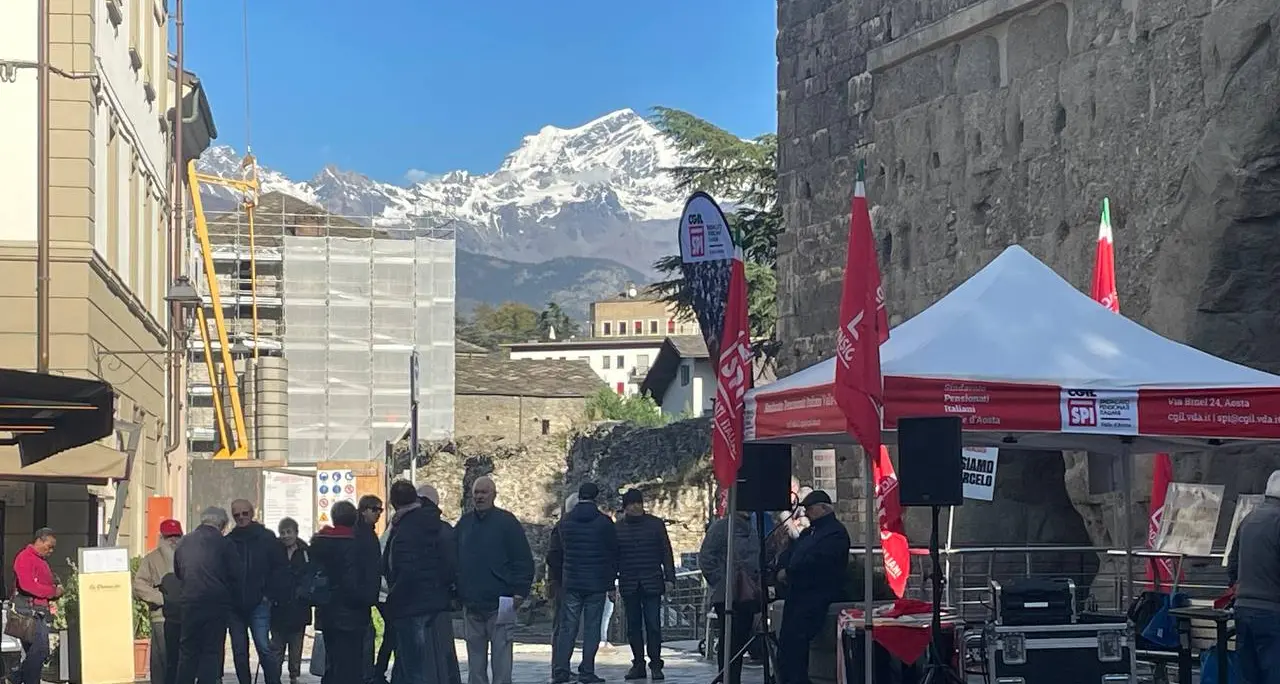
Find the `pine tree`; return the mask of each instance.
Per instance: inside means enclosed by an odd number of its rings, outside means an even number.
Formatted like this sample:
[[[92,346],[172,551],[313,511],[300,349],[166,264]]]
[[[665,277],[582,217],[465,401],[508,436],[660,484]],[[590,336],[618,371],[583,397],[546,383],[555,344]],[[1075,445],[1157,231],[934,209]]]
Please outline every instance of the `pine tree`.
[[[726,218],[742,242],[748,283],[749,314],[757,355],[771,357],[776,354],[776,276],[777,240],[782,228],[782,216],[777,200],[777,139],[775,134],[766,134],[751,140],[745,140],[687,112],[665,107],[655,107],[654,123],[688,161],[686,165],[665,169],[675,180],[677,189],[687,193],[703,191],[735,208]],[[691,297],[680,274],[681,259],[678,254],[659,259],[654,267],[666,276],[652,287],[662,298],[674,304],[682,315],[692,317]]]

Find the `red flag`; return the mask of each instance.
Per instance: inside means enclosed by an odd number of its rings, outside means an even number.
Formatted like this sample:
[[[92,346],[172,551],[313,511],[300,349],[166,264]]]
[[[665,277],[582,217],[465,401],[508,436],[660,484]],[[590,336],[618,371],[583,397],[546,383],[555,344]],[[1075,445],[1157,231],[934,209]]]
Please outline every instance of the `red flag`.
[[[1104,198],[1096,251],[1091,297],[1113,312],[1120,313],[1114,258],[1114,240],[1110,218],[1109,199]],[[1159,531],[1168,484],[1172,481],[1172,465],[1168,453],[1156,454],[1150,498],[1147,541],[1147,548],[1153,548]],[[1148,564],[1146,573],[1148,582],[1155,580],[1158,571],[1160,584],[1170,585],[1174,576],[1174,564],[1172,559],[1164,558]]]
[[[717,371],[717,385],[713,416],[714,429],[712,451],[713,469],[718,482],[725,488],[733,486],[740,465],[744,431],[744,407],[745,393],[752,383],[752,354],[747,306],[746,278],[741,247],[734,252],[731,276],[727,298]]]
[[[880,366],[879,347],[889,337],[889,332],[864,185],[860,173],[853,200],[837,342],[834,392],[837,404],[846,418],[849,431],[862,446],[870,460],[881,445],[881,433],[883,398],[883,383]]]
[[[1168,486],[1173,478],[1171,459],[1167,453],[1160,453],[1155,456],[1149,513],[1149,524],[1147,538],[1147,548],[1153,548],[1159,533]],[[1147,565],[1146,576],[1149,583],[1155,583],[1158,579],[1159,585],[1168,587],[1172,585],[1176,567],[1173,558],[1160,558]]]
[[[890,337],[864,184],[860,170],[854,193],[836,349],[835,393],[836,401],[846,418],[848,430],[862,446],[871,464],[879,514],[879,524],[886,578],[897,595],[903,596],[909,573],[909,547],[903,528],[898,493],[898,482],[886,449],[881,444],[883,385],[878,347]]]
[[[1109,200],[1104,198],[1100,229],[1096,250],[1095,265],[1091,293],[1091,297],[1107,308],[1118,314],[1119,306],[1114,259],[1114,247],[1109,208]]]
[[[909,544],[904,531],[898,493],[898,480],[886,448],[882,446],[878,450],[878,457],[874,458],[872,471],[876,494],[881,545],[883,552],[886,579],[897,596],[903,597],[910,572],[910,555]]]

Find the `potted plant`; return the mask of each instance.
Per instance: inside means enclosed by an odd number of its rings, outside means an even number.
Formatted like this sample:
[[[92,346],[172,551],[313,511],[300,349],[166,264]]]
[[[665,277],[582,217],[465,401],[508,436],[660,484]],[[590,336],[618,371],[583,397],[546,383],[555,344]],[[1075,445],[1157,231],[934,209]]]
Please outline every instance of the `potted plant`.
[[[62,578],[63,595],[54,601],[52,605],[54,615],[51,627],[51,655],[46,664],[46,676],[49,681],[79,681],[79,636],[77,631],[78,619],[78,568],[74,561],[67,559],[68,573]]]
[[[151,622],[150,613],[150,606],[144,601],[135,597],[132,602],[133,606],[132,616],[133,620],[134,652],[135,680],[149,679]],[[134,557],[130,562],[131,576],[135,576],[142,561],[142,557]]]

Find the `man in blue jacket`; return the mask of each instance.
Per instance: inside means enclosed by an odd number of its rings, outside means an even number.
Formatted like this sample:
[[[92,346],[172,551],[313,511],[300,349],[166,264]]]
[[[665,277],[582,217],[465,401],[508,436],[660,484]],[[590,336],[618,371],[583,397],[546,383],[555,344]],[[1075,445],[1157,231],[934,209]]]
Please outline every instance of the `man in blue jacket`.
[[[495,506],[496,486],[490,476],[480,476],[472,485],[473,509],[461,517],[456,528],[458,543],[458,595],[464,610],[463,634],[468,654],[469,684],[489,684],[488,665],[491,659],[494,684],[511,684],[513,655],[512,629],[515,620],[499,619],[499,602],[505,599],[513,604],[512,611],[528,596],[534,576],[533,556],[523,526],[513,514]]]
[[[559,526],[560,543],[563,555],[562,588],[564,593],[563,618],[552,676],[556,684],[568,682],[572,679],[569,662],[580,625],[589,625],[584,631],[581,660],[577,677],[579,684],[598,684],[604,680],[595,674],[594,660],[599,646],[599,633],[596,628],[601,625],[606,595],[616,600],[615,584],[618,574],[618,550],[616,530],[613,521],[598,509],[599,488],[593,483],[584,483],[578,490],[578,503],[562,520]]]

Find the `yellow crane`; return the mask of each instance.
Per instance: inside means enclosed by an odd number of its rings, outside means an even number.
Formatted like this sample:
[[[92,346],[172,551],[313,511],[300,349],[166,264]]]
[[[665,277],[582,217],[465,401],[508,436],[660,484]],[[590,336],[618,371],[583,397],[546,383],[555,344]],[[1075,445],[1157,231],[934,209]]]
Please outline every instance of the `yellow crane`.
[[[221,295],[214,268],[210,238],[200,190],[201,182],[229,188],[244,195],[242,204],[248,218],[250,265],[250,286],[252,313],[253,358],[259,358],[256,251],[254,213],[259,189],[256,164],[252,156],[247,154],[243,164],[252,170],[246,180],[232,179],[197,172],[194,160],[188,163],[187,174],[194,219],[194,230],[198,241],[210,297],[216,333],[233,415],[234,441],[229,439],[227,418],[224,411],[209,332],[203,306],[197,308],[196,316],[202,342],[205,362],[212,390],[216,424],[221,443],[220,449],[213,455],[215,459],[249,459],[249,440],[221,300]]]

